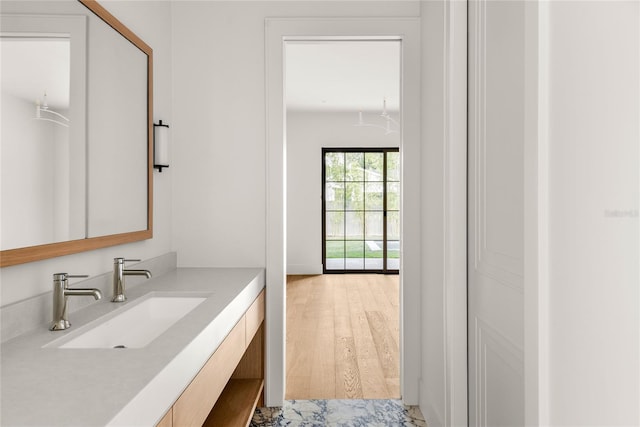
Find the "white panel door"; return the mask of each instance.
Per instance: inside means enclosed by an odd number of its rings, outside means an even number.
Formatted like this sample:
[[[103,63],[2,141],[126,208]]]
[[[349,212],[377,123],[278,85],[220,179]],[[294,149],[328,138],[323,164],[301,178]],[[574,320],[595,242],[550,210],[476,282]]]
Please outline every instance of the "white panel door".
[[[468,257],[469,421],[471,426],[524,426],[524,400],[523,259],[524,241],[523,218],[524,200],[523,196],[524,110],[524,8],[526,2],[512,1],[469,0],[469,118]]]

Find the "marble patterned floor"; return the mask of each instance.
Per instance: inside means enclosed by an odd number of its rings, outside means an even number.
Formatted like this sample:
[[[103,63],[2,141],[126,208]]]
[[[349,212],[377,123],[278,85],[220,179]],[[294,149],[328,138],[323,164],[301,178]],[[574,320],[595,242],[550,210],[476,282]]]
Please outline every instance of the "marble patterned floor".
[[[422,415],[417,407],[405,407],[400,400],[362,399],[351,399],[349,400],[286,400],[282,408],[257,408],[251,423],[251,427],[279,427],[283,426],[302,427],[404,427],[412,426],[427,427]]]

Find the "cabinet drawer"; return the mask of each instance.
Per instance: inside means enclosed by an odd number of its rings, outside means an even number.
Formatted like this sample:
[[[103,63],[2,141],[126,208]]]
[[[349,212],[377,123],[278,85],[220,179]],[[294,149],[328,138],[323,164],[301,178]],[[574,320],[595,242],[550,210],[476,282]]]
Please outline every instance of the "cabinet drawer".
[[[245,317],[243,316],[176,402],[173,408],[173,426],[202,426],[208,415],[242,357],[245,350]]]
[[[258,296],[247,311],[245,315],[246,319],[246,345],[249,345],[253,338],[260,325],[264,319],[265,315],[265,291],[263,290]]]

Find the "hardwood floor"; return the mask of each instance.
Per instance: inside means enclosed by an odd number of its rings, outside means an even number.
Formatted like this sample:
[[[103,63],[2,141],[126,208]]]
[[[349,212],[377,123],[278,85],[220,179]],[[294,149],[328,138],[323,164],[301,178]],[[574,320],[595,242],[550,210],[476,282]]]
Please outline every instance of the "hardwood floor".
[[[287,285],[286,390],[285,399],[394,399],[400,398],[399,381],[399,277],[395,275],[366,274],[358,275],[337,275],[288,276]]]

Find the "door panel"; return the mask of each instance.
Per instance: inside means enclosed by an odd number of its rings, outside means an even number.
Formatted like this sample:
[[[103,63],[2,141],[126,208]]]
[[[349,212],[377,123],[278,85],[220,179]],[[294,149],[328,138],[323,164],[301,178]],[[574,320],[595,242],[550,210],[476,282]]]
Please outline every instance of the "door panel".
[[[469,211],[468,327],[469,335],[469,418],[471,426],[511,426],[524,424],[524,363],[523,266],[524,234],[523,230],[524,206],[523,194],[524,102],[524,2],[469,0],[469,15]]]

